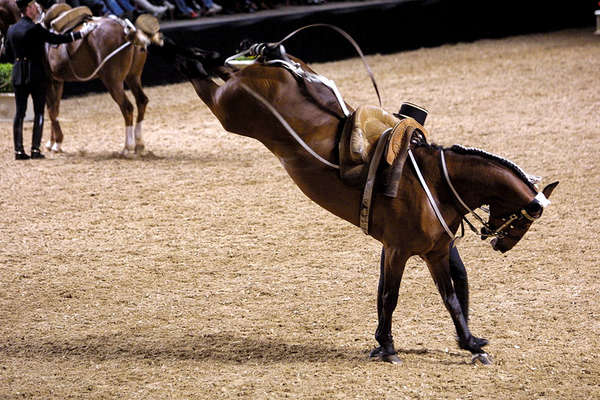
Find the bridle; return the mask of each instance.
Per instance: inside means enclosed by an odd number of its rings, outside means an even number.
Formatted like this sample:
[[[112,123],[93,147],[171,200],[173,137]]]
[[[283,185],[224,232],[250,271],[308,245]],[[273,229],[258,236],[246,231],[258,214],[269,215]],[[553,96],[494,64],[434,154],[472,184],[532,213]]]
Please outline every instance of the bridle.
[[[452,183],[448,172],[443,149],[440,152],[440,160],[444,177],[447,184],[458,203],[474,218],[480,222],[484,227],[479,231],[464,215],[461,220],[461,227],[463,221],[468,225],[473,232],[480,234],[482,239],[493,237],[500,239],[507,237],[517,238],[510,235],[510,230],[514,229],[514,225],[522,221],[535,222],[540,216],[533,216],[527,211],[526,207],[520,209],[504,217],[500,217],[502,223],[499,227],[494,228],[464,202]],[[454,242],[464,236],[464,228],[462,234],[459,238],[449,229],[425,181],[422,176],[411,150],[409,148],[409,157],[414,167],[420,182],[425,192],[437,218],[444,229]],[[532,201],[538,203],[543,209],[551,203],[542,192],[538,192]],[[485,213],[490,215],[490,211],[482,207],[478,207]]]

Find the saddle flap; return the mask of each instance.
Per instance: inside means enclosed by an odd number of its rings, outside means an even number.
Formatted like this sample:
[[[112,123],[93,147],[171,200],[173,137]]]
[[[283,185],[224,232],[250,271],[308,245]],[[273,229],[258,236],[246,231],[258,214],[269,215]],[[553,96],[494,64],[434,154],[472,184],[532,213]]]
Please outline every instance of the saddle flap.
[[[426,140],[429,135],[425,128],[418,122],[412,118],[407,117],[399,121],[400,122],[394,127],[386,153],[385,158],[388,165],[392,165],[397,157],[408,150],[408,144],[410,141],[410,136],[415,129],[421,130]]]
[[[56,17],[50,22],[50,26],[57,32],[62,33],[74,28],[90,17],[92,17],[92,12],[88,7],[84,6],[79,6],[65,11]]]

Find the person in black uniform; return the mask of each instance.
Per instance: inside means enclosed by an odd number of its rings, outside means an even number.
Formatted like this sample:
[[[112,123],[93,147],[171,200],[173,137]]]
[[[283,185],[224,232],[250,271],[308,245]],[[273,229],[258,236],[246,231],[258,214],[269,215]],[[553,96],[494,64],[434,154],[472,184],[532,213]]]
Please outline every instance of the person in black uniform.
[[[40,9],[35,0],[17,0],[17,5],[21,11],[22,17],[19,21],[10,27],[7,33],[7,41],[6,50],[9,61],[13,62],[12,81],[15,93],[16,109],[13,127],[13,134],[15,153],[15,159],[20,160],[32,158],[36,159],[45,158],[40,149],[43,129],[44,113],[46,98],[46,90],[49,78],[45,65],[45,42],[56,44],[71,42],[82,38],[95,28],[95,24],[86,24],[80,31],[63,34],[54,34],[35,22],[40,14]],[[32,96],[34,111],[34,121],[31,150],[31,157],[25,153],[23,145],[23,122],[27,108],[27,101],[30,94]]]

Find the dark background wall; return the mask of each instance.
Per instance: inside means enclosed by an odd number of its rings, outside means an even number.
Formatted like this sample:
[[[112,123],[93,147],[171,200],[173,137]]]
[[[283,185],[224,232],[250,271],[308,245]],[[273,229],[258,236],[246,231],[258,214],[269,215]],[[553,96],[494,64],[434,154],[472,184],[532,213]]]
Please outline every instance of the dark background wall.
[[[591,35],[595,25],[594,11],[600,7],[596,1],[584,0],[545,1],[539,0],[515,0],[497,1],[475,0],[385,0],[377,1],[332,3],[321,6],[293,7],[275,11],[244,15],[204,18],[194,21],[173,22],[162,24],[163,33],[181,44],[219,51],[223,54],[229,55],[234,53],[242,39],[249,39],[256,42],[269,42],[278,41],[297,28],[310,24],[319,23],[333,24],[348,32],[358,43],[365,54],[389,53],[450,43],[473,41],[484,38],[499,38],[513,35],[573,28],[589,27]],[[300,33],[285,44],[287,51],[309,62],[328,61],[352,57],[357,55],[351,45],[334,31],[321,28],[316,28]],[[173,60],[166,59],[158,49],[151,47],[142,80],[145,86],[178,82],[182,79],[173,67]],[[86,83],[66,83],[65,96],[105,90],[99,80]]]

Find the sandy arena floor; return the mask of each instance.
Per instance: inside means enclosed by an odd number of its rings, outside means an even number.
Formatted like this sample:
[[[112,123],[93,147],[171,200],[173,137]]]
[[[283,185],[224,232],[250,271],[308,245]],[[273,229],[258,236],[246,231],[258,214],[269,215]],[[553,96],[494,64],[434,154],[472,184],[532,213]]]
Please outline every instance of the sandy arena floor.
[[[374,347],[379,245],[358,229],[324,211],[301,194],[272,155],[258,142],[224,132],[187,83],[146,89],[151,100],[144,127],[149,156],[132,160],[116,157],[125,140],[119,110],[107,94],[69,99],[62,103],[65,154],[34,162],[13,161],[11,123],[1,123],[0,159],[0,398],[175,399],[253,398],[364,399],[591,399],[600,397],[599,219],[600,175],[600,38],[587,31],[568,31],[454,45],[368,58],[382,91],[385,108],[393,112],[405,100],[430,109],[427,125],[436,143],[472,145],[505,156],[532,173],[561,182],[552,197],[553,204],[514,250],[502,256],[470,233],[460,247],[470,275],[472,331],[491,340],[488,350],[496,362],[491,366],[471,365],[469,354],[456,348],[453,325],[423,262],[411,260],[404,276],[393,332],[403,365],[367,362],[368,351]],[[350,104],[377,103],[359,59],[347,61],[313,65],[316,70],[335,80]],[[25,137],[28,148],[31,127],[28,123]]]

